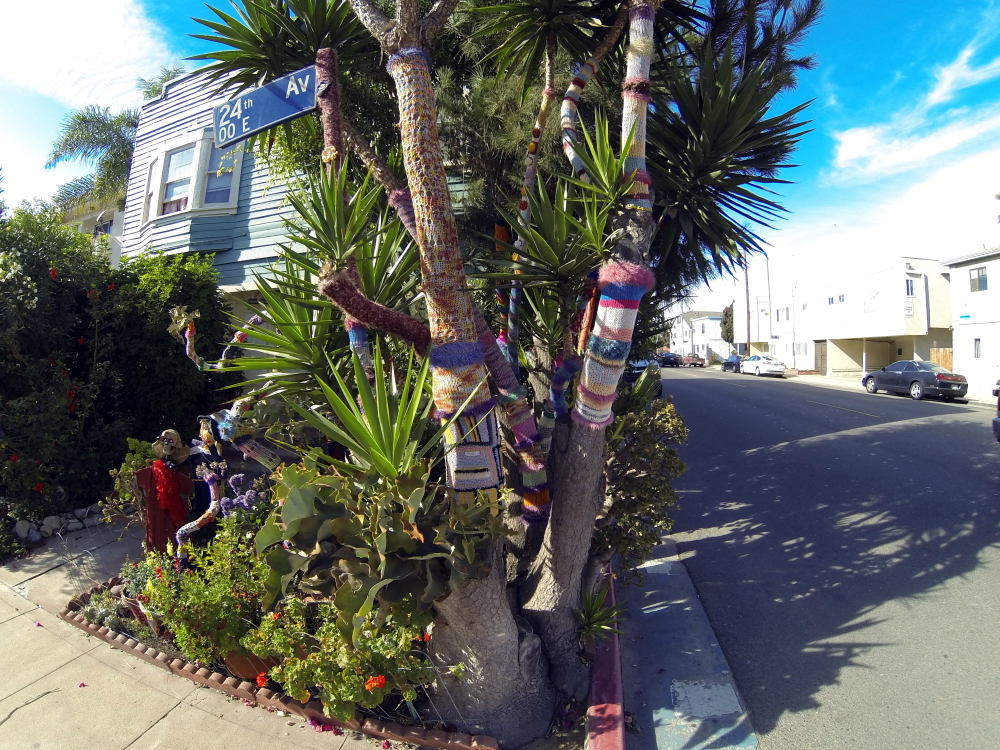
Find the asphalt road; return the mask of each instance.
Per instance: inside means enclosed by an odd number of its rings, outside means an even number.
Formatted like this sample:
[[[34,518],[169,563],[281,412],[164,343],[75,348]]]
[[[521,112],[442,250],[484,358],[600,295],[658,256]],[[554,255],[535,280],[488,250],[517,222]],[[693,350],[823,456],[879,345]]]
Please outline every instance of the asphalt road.
[[[677,481],[682,507],[673,512],[675,538],[751,714],[762,750],[916,749],[975,750],[1000,747],[1000,446],[991,435],[991,408],[885,395],[823,388],[799,382],[701,370],[664,368],[664,395],[672,395],[690,430],[690,442],[680,450],[689,471]]]

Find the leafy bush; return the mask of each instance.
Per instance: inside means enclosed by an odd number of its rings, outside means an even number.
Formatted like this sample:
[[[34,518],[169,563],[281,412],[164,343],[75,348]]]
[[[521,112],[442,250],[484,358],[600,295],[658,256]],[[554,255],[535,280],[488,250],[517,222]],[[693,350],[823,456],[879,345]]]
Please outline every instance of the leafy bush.
[[[416,699],[416,685],[432,683],[434,676],[433,669],[414,644],[427,639],[423,631],[433,619],[433,612],[420,610],[412,600],[367,614],[361,626],[364,636],[356,645],[345,639],[337,623],[338,613],[330,603],[317,602],[306,604],[301,598],[289,597],[284,601],[281,609],[265,616],[259,629],[249,633],[243,640],[245,646],[259,657],[280,656],[283,661],[267,676],[281,683],[286,693],[306,703],[316,690],[327,714],[343,719],[352,718],[356,704],[373,708],[395,689],[408,700]]]
[[[122,465],[117,469],[112,469],[109,473],[114,480],[114,493],[112,497],[102,502],[103,514],[109,521],[123,521],[128,525],[135,523],[146,525],[145,502],[136,483],[136,472],[151,465],[155,459],[151,443],[127,437],[128,452]]]
[[[688,430],[670,399],[653,401],[649,409],[630,413],[617,418],[610,432],[607,477],[607,493],[611,504],[606,516],[598,521],[592,547],[597,550],[616,550],[621,556],[621,577],[623,581],[641,582],[640,565],[651,557],[653,548],[659,544],[660,536],[670,530],[673,522],[667,511],[678,501],[670,482],[685,473],[686,468],[674,446],[687,442]]]
[[[209,356],[228,338],[225,303],[218,290],[211,256],[144,255],[111,269],[107,256],[93,247],[90,237],[60,224],[59,214],[52,207],[21,207],[0,221],[0,492],[13,518],[35,518],[96,502],[110,484],[106,473],[121,462],[128,434],[148,441],[168,426],[184,431],[195,426],[195,416],[218,407],[217,387],[239,379],[232,373],[205,374],[198,371],[166,332],[169,308],[182,302],[200,308],[199,343]]]
[[[178,571],[172,560],[152,555],[155,564],[153,576],[146,579],[143,592],[149,599],[148,604],[172,634],[176,643],[186,655],[204,665],[221,659],[229,652],[242,650],[240,642],[260,621],[262,610],[260,602],[264,592],[263,583],[269,571],[266,565],[253,555],[253,532],[244,524],[241,516],[234,514],[221,520],[214,540],[206,548],[190,547],[189,552],[190,569]]]

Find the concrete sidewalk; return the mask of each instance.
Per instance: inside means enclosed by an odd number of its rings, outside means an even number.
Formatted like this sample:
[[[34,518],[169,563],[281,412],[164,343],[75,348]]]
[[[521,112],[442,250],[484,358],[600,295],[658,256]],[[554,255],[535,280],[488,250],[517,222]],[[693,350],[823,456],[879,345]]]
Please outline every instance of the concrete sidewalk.
[[[619,628],[625,633],[620,638],[626,718],[626,750],[752,750],[758,747],[757,739],[729,668],[694,586],[683,564],[677,557],[674,543],[668,538],[642,567],[646,585],[617,588],[619,601],[627,604],[627,617]]]
[[[297,748],[332,750],[372,750],[378,743],[361,735],[318,733],[297,717],[285,717],[232,700],[217,691],[203,688],[116,649],[57,618],[57,613],[73,595],[118,573],[127,555],[136,560],[141,554],[140,531],[134,528],[119,538],[122,529],[102,525],[54,538],[30,557],[0,566],[0,734],[0,748],[8,750],[214,750],[222,745],[249,750],[290,750]]]

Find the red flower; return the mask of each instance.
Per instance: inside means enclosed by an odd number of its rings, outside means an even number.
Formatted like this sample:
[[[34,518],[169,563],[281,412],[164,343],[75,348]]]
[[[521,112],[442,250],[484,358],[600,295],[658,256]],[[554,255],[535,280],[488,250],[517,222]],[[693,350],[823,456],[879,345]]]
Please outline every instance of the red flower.
[[[276,612],[271,614],[272,620],[277,621],[280,617],[280,613]]]
[[[62,373],[64,378],[69,379],[70,377],[70,375],[68,371],[63,370]]]
[[[34,485],[33,489],[38,492],[40,493],[44,493],[45,491],[45,487],[44,483],[40,482],[39,482]]]
[[[50,357],[49,356],[48,361],[51,366],[55,366],[56,363],[54,359]]]
[[[78,393],[81,389],[82,388],[78,385],[73,385],[75,386],[72,386],[73,391]]]
[[[109,285],[108,284],[107,289],[108,291],[112,291],[114,290],[116,285],[113,283]]]
[[[382,675],[378,675],[369,678],[365,683],[365,687],[370,693],[376,689],[384,688],[386,681],[385,677]]]
[[[54,280],[58,279],[57,278],[57,269],[53,267],[54,268],[50,268],[49,274],[51,279]]]
[[[77,408],[75,403],[70,403],[68,406],[68,411],[71,413],[75,413],[76,409]]]
[[[428,633],[422,636],[422,640],[425,642],[429,642],[432,636]]]
[[[67,398],[72,401],[75,397],[76,393],[72,390],[68,390],[66,393]]]
[[[163,577],[162,570],[163,569],[159,566],[155,568],[155,573],[156,577],[162,579]]]
[[[14,463],[19,460],[19,456],[16,454],[11,454],[9,457],[9,461],[10,463]]]
[[[267,687],[268,681],[268,677],[266,672],[262,672],[257,675],[256,680],[258,687],[263,688]]]
[[[384,740],[382,743],[382,750],[390,750],[392,746],[390,742],[388,740]]]
[[[78,338],[78,344],[82,344],[81,345],[85,343],[86,339],[84,336],[82,336]]]

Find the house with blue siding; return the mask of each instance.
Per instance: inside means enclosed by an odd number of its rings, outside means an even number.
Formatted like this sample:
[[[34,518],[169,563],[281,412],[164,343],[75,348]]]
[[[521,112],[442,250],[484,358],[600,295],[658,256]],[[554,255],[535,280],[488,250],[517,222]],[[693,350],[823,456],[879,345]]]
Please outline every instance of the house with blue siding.
[[[222,150],[215,147],[212,125],[212,108],[229,97],[211,93],[214,89],[202,72],[167,81],[160,96],[142,105],[124,212],[121,246],[122,256],[133,256],[149,248],[169,253],[214,253],[222,290],[238,295],[255,290],[253,275],[275,261],[278,244],[285,236],[281,215],[288,211],[284,183],[272,179],[265,164],[239,144]]]

